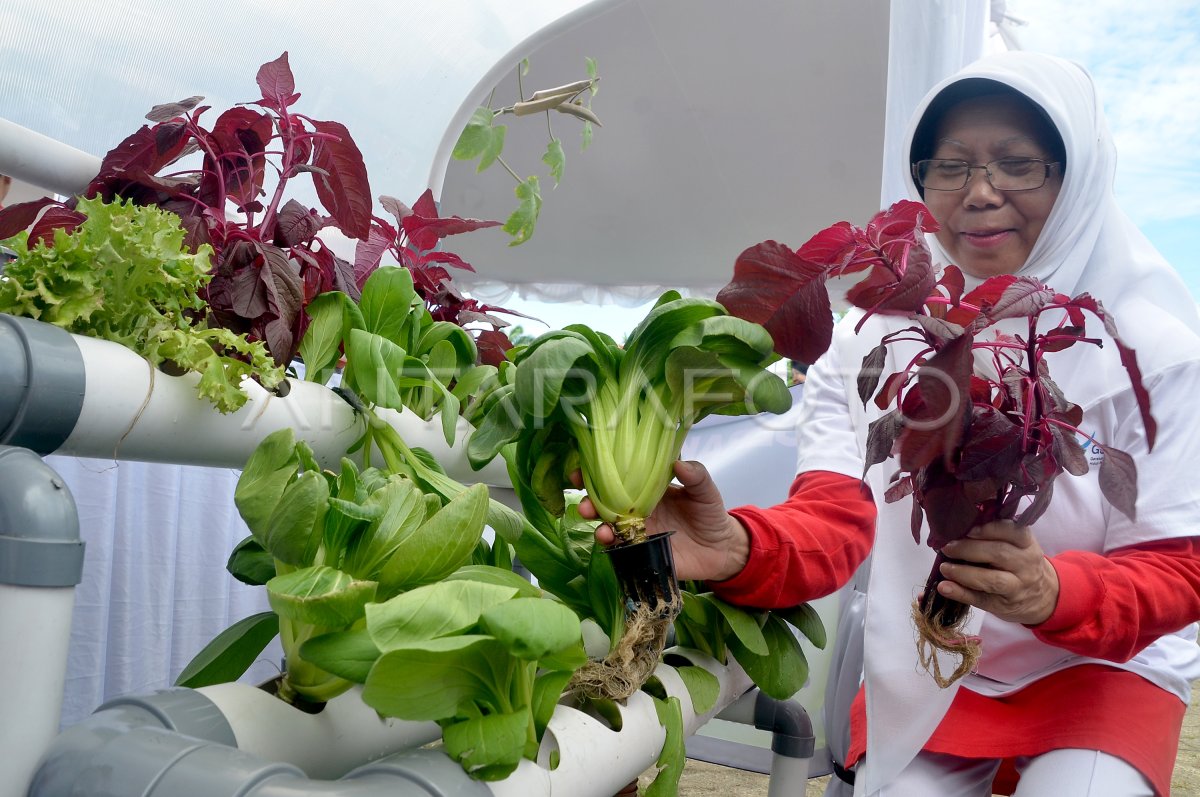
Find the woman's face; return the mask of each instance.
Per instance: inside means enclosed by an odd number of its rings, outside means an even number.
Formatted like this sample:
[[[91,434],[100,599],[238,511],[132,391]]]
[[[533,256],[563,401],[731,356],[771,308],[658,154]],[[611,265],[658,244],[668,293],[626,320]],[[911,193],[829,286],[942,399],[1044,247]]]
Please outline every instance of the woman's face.
[[[952,261],[967,273],[978,278],[1015,273],[1024,265],[1043,228],[1062,186],[1061,168],[1054,168],[1042,188],[1022,191],[1000,191],[991,186],[983,170],[972,170],[967,186],[957,191],[924,190],[924,202],[941,227],[936,237]],[[1034,111],[1015,98],[1003,96],[971,98],[951,108],[941,120],[931,158],[964,160],[972,165],[982,165],[998,159],[1030,157],[1053,161],[1051,151],[1038,133],[1043,129]]]

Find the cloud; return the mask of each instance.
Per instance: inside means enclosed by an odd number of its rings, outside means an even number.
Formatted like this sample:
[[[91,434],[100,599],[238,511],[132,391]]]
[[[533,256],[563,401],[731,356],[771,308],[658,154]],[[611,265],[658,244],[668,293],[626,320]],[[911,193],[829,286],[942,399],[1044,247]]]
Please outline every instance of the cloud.
[[[1137,9],[1127,0],[1094,0],[1085,4],[1070,0],[1008,0],[1008,11],[1029,23],[1016,31],[1023,48],[1053,53],[1083,63],[1094,76],[1119,153],[1117,187],[1119,201],[1137,222],[1195,219],[1200,212],[1200,107],[1195,98],[1200,79],[1200,7],[1192,0],[1163,0]]]

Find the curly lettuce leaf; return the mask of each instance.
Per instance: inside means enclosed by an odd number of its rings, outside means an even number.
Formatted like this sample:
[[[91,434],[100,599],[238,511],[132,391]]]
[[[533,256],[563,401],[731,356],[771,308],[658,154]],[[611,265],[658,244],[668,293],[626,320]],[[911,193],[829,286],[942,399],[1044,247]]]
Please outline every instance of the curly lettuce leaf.
[[[212,249],[205,244],[194,253],[187,251],[178,217],[153,207],[139,207],[120,202],[109,204],[97,199],[80,199],[76,208],[88,218],[70,233],[57,229],[52,246],[40,241],[30,248],[28,233],[21,233],[4,243],[16,252],[17,259],[6,266],[0,285],[0,311],[51,323],[73,333],[118,342],[145,357],[156,366],[168,361],[179,368],[200,373],[198,392],[223,412],[232,412],[244,404],[247,396],[238,387],[245,376],[255,374],[266,388],[282,381],[282,370],[274,365],[263,344],[227,330],[205,326],[207,305],[201,293],[209,278]]]

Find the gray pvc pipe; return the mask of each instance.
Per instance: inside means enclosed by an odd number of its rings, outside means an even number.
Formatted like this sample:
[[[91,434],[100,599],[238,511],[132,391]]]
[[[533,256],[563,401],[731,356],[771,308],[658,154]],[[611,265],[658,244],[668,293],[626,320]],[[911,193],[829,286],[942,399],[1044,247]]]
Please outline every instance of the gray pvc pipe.
[[[0,584],[29,587],[73,587],[81,581],[85,545],[79,537],[79,521],[75,503],[64,481],[34,453],[26,449],[0,445]]]
[[[58,797],[69,794],[85,794],[89,797],[312,797],[487,797],[492,793],[481,783],[471,780],[461,767],[442,753],[424,749],[404,751],[361,766],[336,781],[310,779],[296,766],[269,761],[237,749],[232,729],[214,703],[200,693],[189,689],[168,689],[145,696],[120,698],[102,705],[92,716],[61,733],[50,746],[31,782],[27,797]]]
[[[70,333],[56,326],[35,320],[0,314],[0,443],[28,448],[42,455],[53,452],[63,444],[74,429],[83,405],[85,382],[83,358]]]

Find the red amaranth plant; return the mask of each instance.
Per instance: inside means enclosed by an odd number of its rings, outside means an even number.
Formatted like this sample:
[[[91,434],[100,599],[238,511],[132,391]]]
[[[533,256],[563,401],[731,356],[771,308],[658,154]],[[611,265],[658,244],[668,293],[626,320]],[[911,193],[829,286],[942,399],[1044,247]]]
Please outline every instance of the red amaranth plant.
[[[1071,299],[1034,279],[1007,275],[990,278],[964,296],[964,275],[952,264],[937,279],[923,235],[938,228],[922,204],[902,201],[875,216],[864,229],[841,222],[817,234],[796,252],[772,240],[749,248],[737,260],[734,279],[716,297],[735,314],[763,324],[774,336],[779,354],[811,363],[828,348],[833,330],[826,280],[852,278],[846,300],[865,311],[855,331],[874,313],[910,316],[913,325],[886,334],[863,360],[857,383],[860,398],[887,412],[869,425],[864,471],[895,455],[899,466],[884,497],[889,503],[913,496],[912,533],[918,544],[923,519],[929,523],[928,545],[939,552],[913,616],[921,633],[920,656],[941,686],[949,685],[970,670],[979,654],[978,643],[960,632],[969,607],[939,595],[941,548],[983,523],[1005,519],[1030,526],[1044,513],[1052,497],[1054,480],[1064,471],[1076,476],[1088,472],[1088,462],[1075,439],[1084,413],[1051,380],[1047,355],[1084,343],[1101,347],[1102,339],[1086,335],[1086,314],[1096,316],[1115,345],[1130,379],[1151,448],[1157,429],[1133,351],[1121,341],[1113,320],[1096,299],[1084,293]],[[1136,466],[1128,454],[1083,435],[1105,452],[1098,482],[1107,501],[1132,519],[1136,504]],[[914,343],[916,349],[902,370],[883,375],[888,345]],[[962,657],[949,678],[940,674],[936,649]],[[1007,319],[1026,319],[1026,328],[1020,333],[1000,332],[994,325]]]
[[[118,197],[172,211],[180,217],[190,249],[208,243],[213,249],[213,273],[204,295],[213,326],[221,326],[265,342],[276,364],[288,365],[295,357],[309,320],[304,308],[319,294],[336,289],[358,301],[363,283],[390,249],[398,264],[410,268],[418,291],[435,317],[460,324],[480,322],[492,325],[492,331],[474,331],[485,359],[501,360],[508,339],[496,330],[507,324],[490,313],[510,311],[478,304],[454,291],[444,264],[472,270],[461,258],[435,248],[443,236],[499,224],[455,217],[440,219],[429,191],[410,210],[397,200],[382,196],[382,205],[396,217],[397,227],[372,214],[372,196],[363,156],[344,124],[312,118],[293,110],[299,98],[286,52],[257,71],[261,99],[226,110],[207,128],[201,119],[209,109],[198,96],[156,106],[146,116],[149,121],[106,154],[99,172],[82,194],[111,201]],[[44,199],[0,210],[0,240],[30,228],[30,240],[53,244],[54,229],[72,230],[84,220],[73,198],[65,202]],[[319,237],[329,227],[359,242],[353,265],[336,254]],[[320,210],[288,197],[292,179],[311,174]],[[181,168],[178,162],[196,152],[202,156],[199,168]]]

